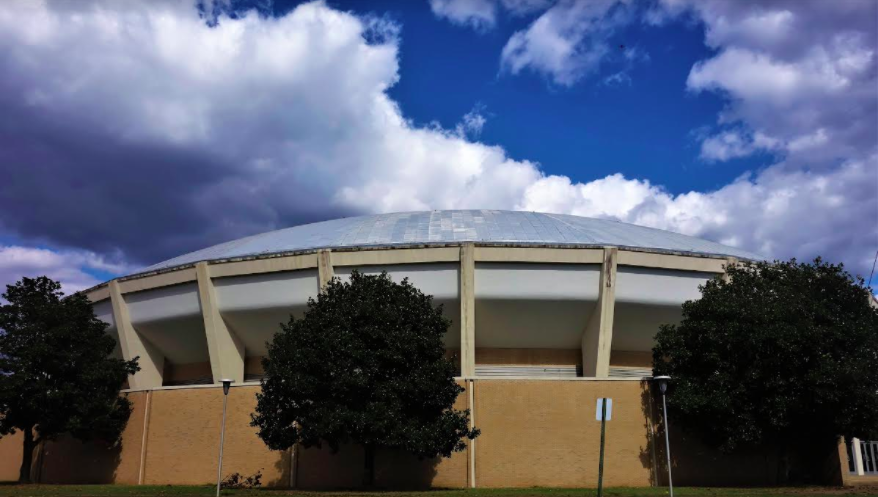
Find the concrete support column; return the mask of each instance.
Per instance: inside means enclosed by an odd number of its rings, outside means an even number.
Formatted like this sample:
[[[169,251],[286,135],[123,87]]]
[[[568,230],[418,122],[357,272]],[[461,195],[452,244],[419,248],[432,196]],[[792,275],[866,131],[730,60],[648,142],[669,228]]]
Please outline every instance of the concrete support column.
[[[864,474],[864,470],[862,452],[861,441],[857,438],[853,438],[851,439],[854,469],[856,475],[863,476]]]
[[[728,268],[735,266],[738,264],[738,259],[734,257],[729,257],[728,256],[727,261],[725,266],[726,270],[723,274],[722,277],[724,281],[729,282],[730,280],[728,270]]]
[[[164,357],[154,346],[143,338],[134,328],[131,321],[127,305],[122,295],[117,281],[113,280],[108,284],[113,313],[123,359],[128,360],[138,357],[139,372],[129,377],[129,387],[133,389],[143,389],[161,387],[163,382]]]
[[[245,349],[243,344],[228,327],[221,315],[218,308],[215,289],[210,276],[210,269],[206,262],[201,262],[196,265],[196,273],[198,285],[198,290],[209,354],[213,379],[215,383],[219,383],[223,379],[230,379],[238,383],[244,382]]]
[[[460,289],[461,315],[460,325],[461,343],[460,355],[461,367],[461,375],[465,377],[471,377],[475,375],[475,316],[474,273],[475,251],[472,243],[462,245],[460,252]]]
[[[604,247],[603,258],[597,303],[582,336],[581,346],[582,352],[583,376],[604,378],[609,376],[609,371],[613,329],[618,248],[614,247]]]
[[[330,250],[320,250],[318,253],[318,267],[319,289],[321,292],[334,276],[334,272],[331,260],[331,254]]]

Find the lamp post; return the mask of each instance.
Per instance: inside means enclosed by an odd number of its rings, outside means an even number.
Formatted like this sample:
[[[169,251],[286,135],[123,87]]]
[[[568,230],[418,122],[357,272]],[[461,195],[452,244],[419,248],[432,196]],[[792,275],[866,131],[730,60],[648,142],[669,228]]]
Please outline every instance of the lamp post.
[[[221,488],[221,479],[223,459],[224,429],[225,429],[226,415],[227,402],[230,386],[233,380],[229,379],[223,379],[221,380],[223,387],[223,413],[222,418],[220,442],[218,466],[216,496],[219,497]]]
[[[669,376],[657,376],[652,379],[658,383],[662,395],[664,427],[666,445],[667,465],[669,484],[669,489],[670,497],[673,497],[672,471],[669,438],[669,428],[665,393],[668,387],[668,383],[672,378]]]

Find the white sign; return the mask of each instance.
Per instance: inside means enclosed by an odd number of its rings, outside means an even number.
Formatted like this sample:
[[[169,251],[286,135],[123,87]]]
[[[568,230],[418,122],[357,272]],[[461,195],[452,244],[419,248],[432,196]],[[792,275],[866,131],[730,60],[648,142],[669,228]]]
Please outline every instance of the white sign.
[[[602,421],[602,404],[603,398],[598,398],[596,405],[596,421]],[[606,420],[608,421],[612,419],[612,398],[606,398]]]

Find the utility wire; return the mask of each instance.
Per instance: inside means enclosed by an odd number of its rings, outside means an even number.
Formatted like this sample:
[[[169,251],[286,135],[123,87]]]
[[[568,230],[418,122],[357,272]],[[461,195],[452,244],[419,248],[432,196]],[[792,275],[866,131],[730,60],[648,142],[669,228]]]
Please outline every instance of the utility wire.
[[[870,275],[868,286],[871,290],[871,284],[873,275],[874,275],[876,264],[877,261],[878,263],[878,251],[876,251],[876,256],[874,261],[873,262],[873,266]]]

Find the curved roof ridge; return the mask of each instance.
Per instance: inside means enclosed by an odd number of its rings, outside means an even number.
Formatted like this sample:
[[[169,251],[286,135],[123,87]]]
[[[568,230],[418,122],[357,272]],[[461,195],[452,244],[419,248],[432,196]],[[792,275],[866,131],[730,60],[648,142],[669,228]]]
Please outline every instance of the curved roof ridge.
[[[653,251],[736,257],[749,260],[764,259],[759,255],[736,248],[678,233],[611,220],[560,214],[485,209],[481,210],[446,210],[418,211],[376,214],[336,219],[290,227],[233,240],[182,255],[145,268],[137,273],[162,270],[202,261],[261,256],[280,253],[376,246],[411,246],[436,245],[469,242],[545,246],[598,246],[605,245]]]
[[[544,215],[558,221],[559,222],[563,223],[568,226],[572,229],[583,232],[587,235],[589,235],[581,228],[574,225],[561,218],[566,215],[562,214],[546,213]],[[613,221],[611,220],[605,220],[608,221]]]

